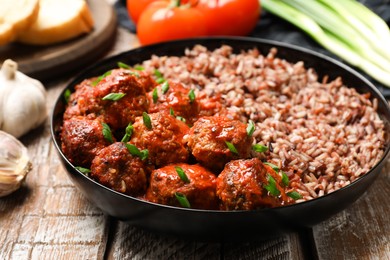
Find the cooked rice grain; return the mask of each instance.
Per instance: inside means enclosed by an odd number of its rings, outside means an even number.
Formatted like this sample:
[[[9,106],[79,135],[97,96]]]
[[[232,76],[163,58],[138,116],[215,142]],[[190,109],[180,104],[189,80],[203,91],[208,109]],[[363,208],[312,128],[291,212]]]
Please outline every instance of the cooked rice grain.
[[[314,69],[306,69],[303,62],[291,63],[276,57],[277,50],[273,47],[268,54],[262,55],[257,49],[253,49],[234,54],[231,47],[225,45],[211,52],[199,44],[192,49],[187,49],[183,57],[162,57],[154,56],[142,64],[150,73],[156,69],[162,72],[165,78],[179,81],[208,95],[221,94],[226,106],[239,114],[241,120],[246,121],[251,118],[256,124],[254,135],[256,142],[270,147],[269,152],[255,155],[262,159],[271,160],[290,176],[290,188],[297,190],[303,197],[299,202],[322,196],[347,185],[369,171],[380,159],[384,154],[385,135],[384,124],[377,114],[378,100],[370,100],[370,93],[360,94],[354,89],[344,86],[341,77],[329,82],[326,76],[321,83]]]

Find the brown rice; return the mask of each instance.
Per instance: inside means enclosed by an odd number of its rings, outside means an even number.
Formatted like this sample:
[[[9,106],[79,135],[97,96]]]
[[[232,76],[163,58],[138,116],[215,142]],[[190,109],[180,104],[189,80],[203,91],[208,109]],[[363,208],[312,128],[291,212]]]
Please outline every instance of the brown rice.
[[[257,142],[270,148],[269,152],[258,156],[264,159],[271,160],[289,175],[291,186],[303,195],[303,201],[327,194],[349,184],[368,171],[380,160],[384,152],[385,135],[384,124],[377,114],[377,100],[370,100],[369,94],[359,94],[355,89],[344,86],[341,77],[329,82],[325,78],[321,83],[316,73],[312,68],[306,69],[303,62],[291,63],[276,56],[277,50],[273,48],[265,57],[255,48],[235,55],[230,46],[223,46],[211,52],[204,47],[199,45],[191,49],[187,49],[182,57],[153,56],[142,64],[150,73],[156,68],[168,79],[177,80],[209,95],[220,92],[229,109],[238,113],[243,121],[250,119],[256,123],[255,137]]]

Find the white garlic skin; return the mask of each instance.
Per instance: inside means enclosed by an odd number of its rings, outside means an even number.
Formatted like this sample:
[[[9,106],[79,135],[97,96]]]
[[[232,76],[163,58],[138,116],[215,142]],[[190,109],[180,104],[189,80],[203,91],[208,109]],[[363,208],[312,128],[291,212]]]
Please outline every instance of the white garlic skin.
[[[27,148],[21,143],[13,136],[5,132],[0,130],[0,197],[6,196],[15,191],[19,189],[31,167],[31,163],[28,154]]]
[[[37,127],[44,122],[47,116],[46,99],[46,91],[41,82],[25,75],[17,70],[17,63],[11,60],[6,60],[3,64],[0,73],[0,129],[18,138],[33,129]]]

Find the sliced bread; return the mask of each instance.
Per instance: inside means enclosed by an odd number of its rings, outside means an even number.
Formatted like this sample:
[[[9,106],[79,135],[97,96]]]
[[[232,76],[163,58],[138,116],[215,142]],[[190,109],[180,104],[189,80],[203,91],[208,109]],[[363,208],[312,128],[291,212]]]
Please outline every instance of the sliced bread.
[[[39,0],[0,0],[0,45],[4,45],[16,39],[17,36],[20,32],[25,30],[37,19],[39,11]]]
[[[17,37],[17,41],[28,44],[39,45],[46,45],[61,42],[89,32],[93,29],[94,21],[90,10],[85,0],[40,0],[40,7],[38,17],[32,25],[26,30],[19,33]]]

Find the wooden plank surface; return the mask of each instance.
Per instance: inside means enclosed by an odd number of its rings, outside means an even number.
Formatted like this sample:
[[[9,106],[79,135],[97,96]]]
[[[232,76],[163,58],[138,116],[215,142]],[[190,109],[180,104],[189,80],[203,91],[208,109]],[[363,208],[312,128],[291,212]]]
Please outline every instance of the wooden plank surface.
[[[290,234],[265,241],[256,241],[237,243],[204,243],[171,238],[149,232],[129,225],[106,216],[83,197],[68,179],[60,162],[50,138],[49,119],[44,125],[23,138],[22,142],[28,147],[34,166],[21,190],[7,197],[0,199],[0,259],[208,259],[378,259],[390,259],[390,225],[388,195],[390,191],[390,163],[388,162],[382,174],[365,196],[350,207],[329,220],[301,234]],[[123,29],[119,29],[115,45],[107,55],[111,55],[138,46],[137,38]],[[48,107],[50,111],[55,99],[71,78],[67,77],[50,83],[46,86],[48,90]]]

